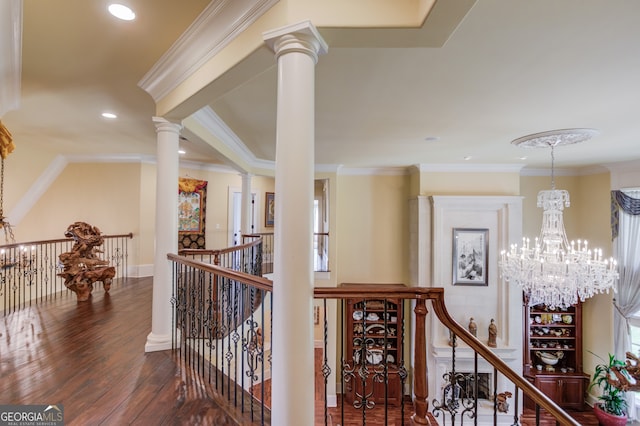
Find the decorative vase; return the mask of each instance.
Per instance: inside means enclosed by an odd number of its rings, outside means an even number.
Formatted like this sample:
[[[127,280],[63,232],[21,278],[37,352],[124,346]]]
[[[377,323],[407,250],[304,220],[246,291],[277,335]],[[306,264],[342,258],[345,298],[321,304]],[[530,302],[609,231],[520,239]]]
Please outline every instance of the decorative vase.
[[[598,420],[600,425],[605,426],[625,426],[627,422],[627,415],[621,416],[617,416],[606,412],[601,409],[599,404],[595,404],[593,410],[595,415]]]

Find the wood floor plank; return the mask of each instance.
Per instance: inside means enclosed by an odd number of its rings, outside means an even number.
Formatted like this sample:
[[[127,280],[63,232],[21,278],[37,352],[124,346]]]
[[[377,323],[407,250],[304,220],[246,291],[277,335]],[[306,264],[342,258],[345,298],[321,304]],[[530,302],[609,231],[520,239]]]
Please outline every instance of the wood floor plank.
[[[63,404],[66,425],[121,425],[125,424],[156,425],[184,425],[194,424],[231,425],[240,424],[236,417],[229,414],[229,409],[218,405],[207,393],[206,386],[169,351],[144,354],[144,345],[151,326],[152,282],[150,278],[115,281],[110,294],[105,294],[100,288],[95,289],[89,302],[78,302],[72,297],[56,298],[5,316],[0,323],[0,404]]]

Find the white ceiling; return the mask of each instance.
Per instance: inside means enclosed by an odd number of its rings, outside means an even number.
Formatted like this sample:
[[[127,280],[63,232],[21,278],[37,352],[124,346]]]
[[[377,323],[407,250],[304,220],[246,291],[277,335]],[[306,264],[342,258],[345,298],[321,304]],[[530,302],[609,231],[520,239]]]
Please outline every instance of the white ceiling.
[[[316,70],[316,164],[373,167],[418,165],[493,167],[521,164],[531,168],[547,168],[551,162],[548,150],[529,150],[510,145],[510,141],[530,133],[573,127],[597,128],[601,135],[582,144],[556,149],[557,167],[586,167],[640,159],[640,24],[640,2],[625,0],[477,0],[441,47],[366,47],[365,32],[353,31],[353,43],[337,38],[331,30],[318,28],[329,43],[329,53],[319,58]],[[18,148],[24,142],[64,154],[155,155],[154,102],[137,84],[209,2],[204,0],[131,0],[139,19],[133,22],[119,22],[105,13],[107,1],[49,0],[24,2],[22,85],[22,106],[1,118],[12,132]],[[211,101],[210,105],[258,159],[275,159],[276,66]],[[215,152],[196,140],[186,145],[189,160],[218,163]],[[99,117],[103,109],[116,112],[120,118],[112,122]],[[426,22],[426,28],[439,25],[440,15],[434,13]],[[413,33],[406,31],[408,46]]]

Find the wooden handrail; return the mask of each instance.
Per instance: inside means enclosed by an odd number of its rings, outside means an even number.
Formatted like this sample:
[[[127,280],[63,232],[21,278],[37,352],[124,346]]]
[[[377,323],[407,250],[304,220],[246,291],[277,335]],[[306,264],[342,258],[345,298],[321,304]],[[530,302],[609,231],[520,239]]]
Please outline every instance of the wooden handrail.
[[[167,259],[177,263],[195,268],[244,283],[256,287],[257,289],[273,292],[273,282],[266,278],[241,272],[202,262],[171,253],[167,255]]]
[[[15,247],[26,246],[40,245],[57,243],[72,242],[75,240],[69,237],[70,238],[53,239],[47,240],[43,240],[27,242],[15,243],[4,245],[0,245],[0,249],[10,249]],[[126,238],[133,239],[133,233],[129,233],[127,234],[101,235],[104,239],[121,238]]]
[[[398,298],[424,300],[431,300],[433,309],[440,322],[455,333],[458,337],[519,388],[523,390],[534,402],[555,417],[559,424],[564,425],[579,426],[579,424],[556,404],[538,389],[520,375],[516,373],[490,349],[450,316],[444,303],[444,288],[404,287],[399,288],[397,284],[393,285],[359,284],[353,285],[345,284],[338,288],[314,288],[314,297],[323,299],[332,298],[340,299],[351,298]],[[416,362],[414,369],[415,380],[421,381],[427,374],[425,361],[421,366]],[[424,398],[417,407],[426,407],[426,395],[418,395],[418,390],[414,390],[417,398]],[[430,424],[423,416],[413,420],[417,424]],[[416,382],[416,387],[421,387],[426,385],[420,382]],[[417,412],[418,417],[426,414]],[[419,342],[416,335],[416,344]],[[418,303],[416,309],[422,304]]]
[[[424,322],[427,312],[425,301],[430,300],[434,311],[440,322],[449,329],[472,349],[482,356],[485,360],[530,397],[534,402],[556,418],[559,425],[581,426],[555,403],[523,377],[515,372],[490,349],[450,316],[446,308],[444,298],[444,288],[406,287],[396,284],[345,284],[340,287],[314,287],[314,297],[319,299],[376,298],[387,298],[416,299],[416,340],[414,373],[416,402],[415,412],[411,422],[416,425],[431,425],[427,415],[428,402],[427,385],[426,342],[423,338],[426,332]],[[273,291],[273,282],[269,279],[209,264],[174,254],[168,254],[167,259],[171,261],[239,281],[265,291]]]
[[[183,249],[179,250],[179,254],[186,255],[220,255],[234,252],[239,251],[250,248],[257,245],[261,243],[261,240],[258,239],[241,245],[229,247],[221,249],[217,249],[213,250],[209,249]]]

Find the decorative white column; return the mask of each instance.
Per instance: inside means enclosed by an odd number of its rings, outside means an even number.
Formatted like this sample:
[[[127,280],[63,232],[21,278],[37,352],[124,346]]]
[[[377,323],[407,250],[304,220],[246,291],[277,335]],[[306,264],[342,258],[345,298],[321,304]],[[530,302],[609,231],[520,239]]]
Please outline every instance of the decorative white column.
[[[152,313],[152,329],[147,338],[145,352],[157,351],[171,349],[172,326],[171,321],[172,270],[171,264],[165,256],[169,253],[177,253],[178,247],[178,189],[179,159],[178,155],[179,143],[179,133],[182,126],[168,121],[159,117],[154,117],[153,121],[156,127],[157,137],[156,212],[154,269],[153,282]]]
[[[274,260],[272,390],[272,424],[285,426],[314,425],[314,384],[313,295],[313,255],[312,250],[313,232],[314,156],[314,116],[315,66],[319,54],[327,52],[327,45],[310,21],[299,23],[264,33],[264,41],[275,51],[278,67],[276,158],[275,183],[274,251],[277,255]]]
[[[244,234],[250,234],[256,231],[252,228],[252,219],[251,215],[252,209],[251,203],[252,201],[251,184],[253,175],[248,173],[242,173],[242,187],[241,210],[241,232]],[[238,241],[242,242],[241,239]]]

